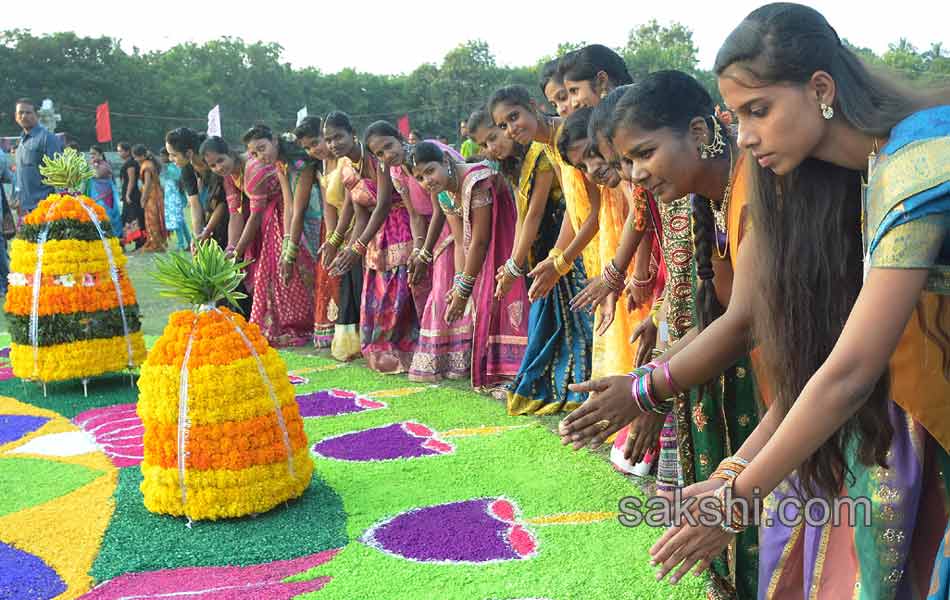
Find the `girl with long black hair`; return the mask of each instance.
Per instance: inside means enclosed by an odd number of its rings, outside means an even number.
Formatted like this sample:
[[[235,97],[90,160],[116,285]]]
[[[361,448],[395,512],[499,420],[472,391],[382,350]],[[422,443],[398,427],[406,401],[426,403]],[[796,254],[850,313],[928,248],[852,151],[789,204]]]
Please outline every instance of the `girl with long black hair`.
[[[742,460],[721,479],[697,485],[694,494],[714,497],[729,519],[724,526],[680,526],[670,529],[652,550],[653,560],[677,579],[697,564],[701,570],[750,521],[739,505],[724,503],[726,497],[748,501],[766,494],[766,524],[761,530],[759,592],[771,598],[812,597],[906,598],[926,589],[946,599],[947,567],[939,563],[932,583],[930,573],[946,519],[937,467],[949,447],[950,347],[946,333],[950,219],[950,109],[947,92],[926,97],[868,70],[818,11],[798,4],[769,4],[752,12],[729,37],[717,55],[716,70],[724,100],[740,119],[738,145],[750,155],[750,215],[758,288],[752,296],[753,336],[761,351],[773,402],[761,423],[736,454]],[[865,499],[852,522],[788,525],[807,499]],[[783,499],[784,517],[776,519],[774,504]]]

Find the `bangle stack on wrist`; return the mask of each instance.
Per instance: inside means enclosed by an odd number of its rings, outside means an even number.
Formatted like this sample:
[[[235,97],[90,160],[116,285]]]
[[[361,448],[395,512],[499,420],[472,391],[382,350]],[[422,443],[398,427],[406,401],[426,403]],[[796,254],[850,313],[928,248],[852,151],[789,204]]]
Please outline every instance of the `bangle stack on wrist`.
[[[298,255],[299,249],[298,245],[292,242],[289,235],[286,235],[283,240],[282,249],[280,260],[285,263],[290,264],[294,264]]]
[[[365,256],[367,250],[367,246],[361,240],[357,239],[352,242],[349,248],[349,250],[361,256]]]
[[[721,504],[723,519],[721,527],[724,531],[735,534],[743,533],[748,527],[749,515],[744,514],[743,503],[735,502],[731,492],[734,488],[735,481],[748,465],[750,461],[734,455],[723,460],[709,479],[720,479],[725,483],[715,491],[715,496]],[[731,502],[727,502],[726,494],[729,490]]]
[[[556,270],[561,276],[567,275],[573,268],[573,264],[567,263],[562,254],[554,257],[553,263]]]
[[[663,298],[658,298],[651,309],[649,315],[653,323],[654,327],[659,327],[659,312],[662,307],[663,302]]]
[[[725,457],[716,470],[710,475],[710,479],[720,479],[724,481],[733,481],[748,466],[749,461],[738,456]]]
[[[344,240],[343,235],[338,232],[334,230],[327,239],[327,243],[335,248],[339,249],[342,245]]]
[[[418,258],[424,263],[428,265],[432,263],[434,258],[431,252],[424,247],[419,249],[418,254]]]
[[[665,415],[672,411],[673,399],[658,400],[653,381],[653,376],[657,367],[652,363],[630,373],[631,381],[631,395],[638,408],[644,413],[652,412],[656,414]]]
[[[465,274],[464,272],[456,273],[454,280],[454,287],[457,294],[461,297],[466,299],[470,298],[473,292],[476,278]]]
[[[655,272],[652,272],[647,279],[640,279],[635,276],[631,276],[630,281],[634,287],[643,289],[650,288],[654,286],[655,276]]]
[[[609,288],[615,292],[619,292],[623,290],[624,286],[624,276],[616,266],[613,260],[610,260],[605,266],[602,277]]]
[[[547,257],[553,259],[553,265],[558,273],[563,276],[570,272],[574,266],[568,263],[563,257],[563,250],[555,247],[551,249]]]
[[[526,274],[526,271],[517,265],[513,258],[509,258],[506,262],[504,266],[506,272],[510,278],[514,279],[518,279],[522,277]]]

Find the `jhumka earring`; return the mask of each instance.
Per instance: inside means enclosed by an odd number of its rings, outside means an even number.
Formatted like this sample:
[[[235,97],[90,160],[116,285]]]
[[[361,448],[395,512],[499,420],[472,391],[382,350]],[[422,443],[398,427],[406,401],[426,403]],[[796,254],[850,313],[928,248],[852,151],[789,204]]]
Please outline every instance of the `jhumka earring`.
[[[699,148],[702,159],[707,159],[722,155],[725,149],[725,142],[723,137],[721,128],[717,119],[713,116],[712,120],[713,124],[713,138],[711,144],[701,143]]]

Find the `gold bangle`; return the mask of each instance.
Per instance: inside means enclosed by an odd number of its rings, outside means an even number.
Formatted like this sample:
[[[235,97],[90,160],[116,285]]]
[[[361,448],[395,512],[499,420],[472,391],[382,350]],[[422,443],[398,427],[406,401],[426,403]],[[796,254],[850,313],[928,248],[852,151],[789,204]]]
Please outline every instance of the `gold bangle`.
[[[552,258],[552,259],[563,256],[563,250],[560,249],[555,247],[551,249],[549,253],[548,258]]]
[[[569,273],[572,269],[573,265],[567,262],[563,257],[563,255],[559,255],[554,258],[553,263],[555,268],[560,275],[563,276]]]

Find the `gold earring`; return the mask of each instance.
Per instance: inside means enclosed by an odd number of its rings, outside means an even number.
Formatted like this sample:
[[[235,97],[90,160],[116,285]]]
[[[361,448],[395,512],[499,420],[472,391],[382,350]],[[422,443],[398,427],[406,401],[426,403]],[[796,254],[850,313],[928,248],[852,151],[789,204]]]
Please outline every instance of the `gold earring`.
[[[702,159],[709,159],[721,155],[725,150],[725,141],[722,134],[722,131],[717,119],[713,116],[712,120],[713,126],[713,138],[710,144],[701,143],[699,147],[700,154]]]
[[[829,120],[833,118],[834,114],[834,108],[824,103],[821,103],[820,106],[821,112],[824,119]]]

